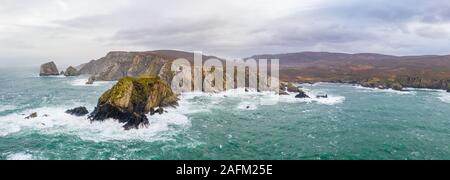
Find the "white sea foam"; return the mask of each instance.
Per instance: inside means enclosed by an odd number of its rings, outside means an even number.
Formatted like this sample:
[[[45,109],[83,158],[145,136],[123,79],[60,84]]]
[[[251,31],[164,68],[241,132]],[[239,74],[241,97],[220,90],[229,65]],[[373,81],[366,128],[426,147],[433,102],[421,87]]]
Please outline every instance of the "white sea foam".
[[[0,117],[0,136],[5,136],[14,133],[25,133],[31,130],[36,130],[44,134],[57,134],[62,132],[66,134],[79,136],[83,140],[99,141],[122,140],[137,140],[148,141],[171,140],[172,135],[176,134],[179,130],[190,126],[190,120],[177,109],[167,109],[169,112],[162,115],[149,116],[150,124],[148,128],[142,128],[138,130],[134,130],[124,131],[121,123],[113,120],[107,120],[103,122],[90,122],[85,115],[85,117],[77,117],[69,115],[65,113],[66,108],[40,108],[27,111],[22,113],[9,115]],[[36,118],[26,120],[22,114],[28,115],[33,112],[38,112],[38,117]],[[44,117],[45,113],[49,115],[48,117]]]
[[[73,86],[99,86],[108,85],[116,83],[116,81],[96,81],[92,84],[87,84],[85,83],[89,80],[88,79],[87,77],[82,77],[84,78],[79,78],[72,81],[69,81],[69,83]]]
[[[15,153],[11,154],[6,157],[7,160],[33,160],[33,156],[30,154],[21,152],[19,153]]]
[[[214,100],[212,102],[221,101],[225,98],[238,98],[242,101],[237,105],[237,109],[246,110],[256,110],[261,105],[275,105],[279,102],[288,103],[296,103],[303,102],[310,103],[316,103],[326,105],[334,105],[342,103],[345,101],[345,98],[346,97],[332,94],[328,94],[328,98],[317,98],[316,96],[320,93],[313,90],[305,89],[306,93],[312,98],[301,99],[296,97],[295,99],[296,93],[290,93],[290,95],[278,95],[274,92],[267,91],[265,92],[259,92],[253,91],[245,92],[245,89],[235,89],[213,94],[197,92],[193,93],[183,93],[182,96],[186,100],[192,99],[196,97],[208,97]]]
[[[314,90],[307,88],[304,87],[303,89],[305,92],[310,98],[302,99],[297,99],[300,101],[309,102],[311,103],[315,102],[319,104],[328,105],[334,105],[344,103],[344,102],[346,98],[343,96],[336,95],[320,90]],[[319,95],[327,95],[327,98],[320,98],[316,97]],[[294,98],[295,96],[297,94],[294,94]]]
[[[355,89],[360,89],[366,92],[376,92],[389,93],[393,93],[401,95],[413,95],[417,93],[415,91],[411,91],[407,89],[404,89],[408,91],[401,91],[390,89],[382,89],[376,88],[364,87],[360,85],[354,85],[353,87],[357,88]]]
[[[443,91],[439,93],[439,97],[438,98],[442,101],[446,103],[450,103],[450,93],[446,92],[447,91]]]

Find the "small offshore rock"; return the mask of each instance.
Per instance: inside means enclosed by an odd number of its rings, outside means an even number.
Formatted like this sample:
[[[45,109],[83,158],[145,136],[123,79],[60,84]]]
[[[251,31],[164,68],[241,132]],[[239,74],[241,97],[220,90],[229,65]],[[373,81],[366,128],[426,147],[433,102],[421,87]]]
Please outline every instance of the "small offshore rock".
[[[38,117],[38,114],[35,112],[31,114],[28,116],[24,118],[26,119],[30,119]]]
[[[84,116],[88,114],[90,112],[85,108],[87,107],[78,107],[76,108],[67,110],[66,113],[71,115],[78,116]]]
[[[298,95],[296,95],[296,98],[311,98],[302,90],[298,90],[300,91]]]

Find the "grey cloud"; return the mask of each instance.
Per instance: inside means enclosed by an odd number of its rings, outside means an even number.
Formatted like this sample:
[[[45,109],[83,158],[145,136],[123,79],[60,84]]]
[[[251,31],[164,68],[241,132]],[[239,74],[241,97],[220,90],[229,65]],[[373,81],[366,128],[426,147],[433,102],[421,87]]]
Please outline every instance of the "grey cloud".
[[[86,52],[83,57],[98,57],[110,50],[140,50],[163,49],[198,50],[213,54],[237,57],[246,57],[254,54],[301,51],[328,51],[385,53],[401,55],[424,53],[429,54],[433,53],[450,54],[450,47],[446,44],[450,36],[450,0],[315,0],[311,8],[302,8],[310,1],[290,1],[288,6],[287,1],[277,2],[268,0],[252,2],[199,0],[188,1],[180,0],[161,1],[135,0],[98,0],[94,1],[64,0],[70,13],[60,10],[47,16],[33,18],[33,15],[58,8],[56,1],[42,0],[31,1],[19,0],[4,0],[0,9],[0,25],[17,24],[21,27],[13,33],[0,28],[0,39],[8,40],[12,47],[0,46],[0,51],[17,52],[11,49],[29,48],[28,52],[41,55],[49,54],[70,59],[75,59],[69,51]],[[90,44],[89,48],[78,44]],[[54,46],[65,50],[53,50]],[[93,5],[97,11],[90,11]],[[261,7],[261,3],[271,3]],[[45,44],[51,44],[43,48],[39,48]],[[40,23],[34,23],[36,19]],[[32,25],[20,25],[29,23]]]

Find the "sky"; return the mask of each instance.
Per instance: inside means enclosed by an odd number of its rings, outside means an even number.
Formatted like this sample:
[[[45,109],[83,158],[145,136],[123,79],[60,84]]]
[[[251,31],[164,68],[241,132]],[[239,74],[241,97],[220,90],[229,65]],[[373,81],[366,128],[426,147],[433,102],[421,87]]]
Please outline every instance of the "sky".
[[[450,1],[446,0],[188,0],[22,0],[0,0],[0,61],[3,66],[37,65],[51,60],[63,65],[76,65],[102,57],[109,51],[141,51],[163,49],[172,49],[190,51],[201,51],[206,54],[229,58],[243,58],[258,54],[298,52],[305,51],[321,51],[355,53],[378,53],[399,55],[450,54]]]

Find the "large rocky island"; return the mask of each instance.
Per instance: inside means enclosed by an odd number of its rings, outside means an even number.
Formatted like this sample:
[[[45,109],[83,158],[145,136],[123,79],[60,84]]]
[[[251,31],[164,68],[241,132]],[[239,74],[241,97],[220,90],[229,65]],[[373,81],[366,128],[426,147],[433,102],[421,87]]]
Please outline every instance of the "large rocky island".
[[[172,91],[169,85],[158,77],[152,76],[140,76],[138,77],[125,77],[119,80],[117,84],[109,90],[104,93],[99,99],[98,104],[94,111],[90,114],[89,118],[94,121],[103,121],[110,118],[118,120],[122,123],[126,123],[124,126],[125,129],[133,129],[145,126],[149,124],[146,114],[150,113],[153,114],[156,112],[163,113],[162,108],[170,106],[174,107],[178,105],[177,100],[179,99]]]
[[[49,63],[42,64],[40,68],[40,76],[56,76],[60,74],[56,65],[54,62],[47,62]]]

